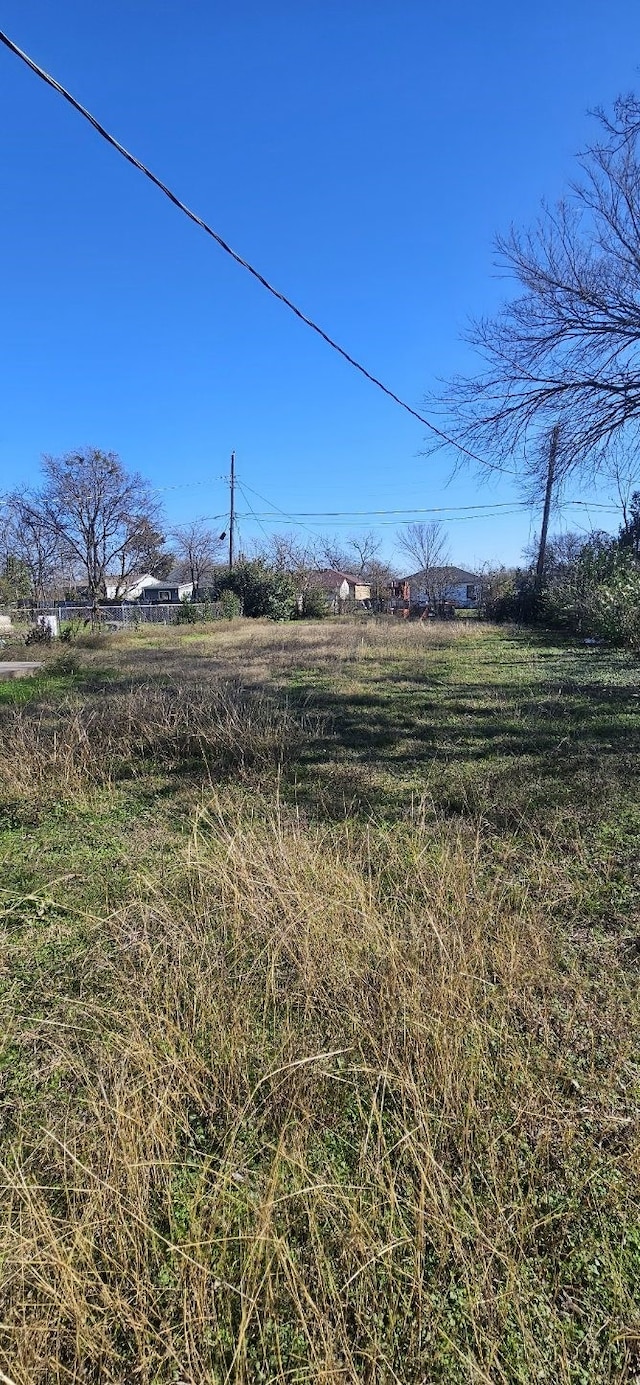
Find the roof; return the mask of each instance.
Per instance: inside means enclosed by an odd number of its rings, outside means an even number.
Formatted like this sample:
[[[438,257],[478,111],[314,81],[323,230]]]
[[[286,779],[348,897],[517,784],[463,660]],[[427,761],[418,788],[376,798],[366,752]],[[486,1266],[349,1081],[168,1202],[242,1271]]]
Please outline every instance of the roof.
[[[477,584],[482,580],[478,575],[456,566],[444,566],[431,568],[421,570],[402,579],[411,583],[424,580],[427,575],[430,582],[444,583],[452,586],[456,585]]]
[[[144,587],[164,588],[168,588],[192,585],[190,579],[183,577],[178,571],[174,570],[166,577],[162,579],[150,576],[144,583]]]
[[[339,570],[327,569],[315,570],[309,574],[310,580],[317,585],[328,590],[333,590],[341,586],[345,580],[350,586],[365,585],[369,585],[365,579],[353,575]]]
[[[105,582],[112,584],[129,585],[134,585],[142,579],[152,577],[148,572],[132,572],[123,576],[119,571],[115,573],[107,573],[104,578]]]
[[[124,588],[131,588],[139,585],[151,587],[165,585],[169,586],[188,585],[190,581],[180,575],[178,570],[174,569],[167,578],[161,579],[148,572],[139,572],[127,574],[123,577],[120,573],[106,575],[104,580],[108,584],[112,584]]]

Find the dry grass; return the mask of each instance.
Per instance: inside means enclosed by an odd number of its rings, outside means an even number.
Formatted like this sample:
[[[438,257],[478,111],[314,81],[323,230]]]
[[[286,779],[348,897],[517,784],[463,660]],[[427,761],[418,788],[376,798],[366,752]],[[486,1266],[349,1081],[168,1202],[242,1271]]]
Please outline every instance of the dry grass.
[[[484,888],[481,843],[435,835],[418,821],[387,842],[383,866],[369,834],[321,832],[261,805],[267,820],[229,822],[223,809],[200,815],[185,875],[170,892],[131,904],[93,932],[81,972],[100,977],[101,995],[76,993],[25,1016],[12,1044],[29,1055],[32,1090],[9,1106],[13,1140],[3,1168],[6,1219],[2,1252],[3,1343],[14,1381],[326,1380],[573,1380],[568,1317],[581,1318],[584,1267],[597,1257],[608,1297],[599,1321],[584,1321],[581,1352],[593,1379],[610,1379],[629,1357],[622,1342],[606,1344],[606,1318],[613,1310],[631,1342],[639,1326],[629,1270],[619,1257],[628,1165],[637,1157],[632,1104],[624,1100],[637,1007],[620,971],[605,998],[531,902],[545,889],[551,906],[560,881],[551,858],[540,856],[528,881],[515,881],[508,865]],[[565,1058],[565,1048],[584,1057],[578,1085]]]
[[[76,640],[70,659],[77,650],[84,667],[102,667],[106,660],[124,676],[137,676],[141,670],[182,680],[202,677],[203,669],[210,675],[262,685],[276,672],[280,674],[306,667],[330,671],[349,664],[407,656],[413,660],[418,652],[474,647],[485,628],[478,621],[466,620],[449,623],[420,623],[383,620],[340,620],[302,622],[290,625],[264,621],[235,620],[195,626],[142,627],[112,637],[97,635]],[[61,662],[55,646],[37,652],[50,668]]]
[[[276,703],[264,693],[249,697],[240,684],[172,686],[148,682],[120,691],[107,687],[88,706],[86,697],[68,696],[59,703],[28,703],[8,708],[3,721],[4,751],[0,765],[0,790],[11,796],[83,793],[126,776],[148,773],[151,766],[196,768],[214,784],[218,773],[273,765],[299,749],[305,738],[319,734],[323,720],[316,715],[293,711],[283,702]]]
[[[7,772],[11,793],[81,795],[99,774],[115,802],[114,764],[137,785],[147,768],[192,766],[193,829],[161,876],[149,866],[116,909],[89,912],[43,888],[4,904],[2,1227],[0,1231],[0,1367],[15,1385],[295,1383],[558,1382],[563,1385],[638,1379],[640,1237],[637,1212],[639,1019],[635,961],[614,929],[592,928],[595,872],[622,889],[622,841],[598,864],[587,828],[571,827],[574,856],[567,859],[567,822],[498,833],[471,812],[448,815],[430,800],[392,820],[372,811],[326,823],[302,810],[287,789],[286,762],[320,739],[333,757],[346,752],[337,727],[275,698],[275,687],[303,672],[351,686],[354,665],[401,687],[413,658],[416,680],[444,673],[435,660],[457,658],[458,688],[472,677],[467,649],[494,661],[483,634],[365,630],[286,632],[240,626],[195,646],[167,643],[163,671],[178,657],[185,663],[182,691],[148,681],[130,688],[141,645],[116,654],[124,687],[73,692],[73,703],[34,702],[8,712],[19,741]],[[227,681],[243,663],[246,683],[203,685],[201,670],[215,659]],[[212,788],[229,768],[243,783]],[[271,692],[258,680],[269,662]]]

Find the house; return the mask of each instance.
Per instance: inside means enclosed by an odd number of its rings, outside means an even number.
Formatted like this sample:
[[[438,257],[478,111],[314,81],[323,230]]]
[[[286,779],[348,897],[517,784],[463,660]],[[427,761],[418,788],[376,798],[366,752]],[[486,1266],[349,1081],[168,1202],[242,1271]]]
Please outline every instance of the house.
[[[194,585],[191,581],[184,581],[178,572],[171,572],[166,578],[162,579],[151,577],[147,577],[136,599],[143,604],[176,604],[185,599],[189,600],[193,597]]]
[[[145,585],[154,583],[156,579],[149,573],[143,573],[123,578],[116,575],[108,575],[105,579],[105,595],[107,600],[133,601],[138,600]]]
[[[482,593],[482,579],[476,574],[455,566],[445,566],[417,572],[403,579],[403,586],[408,589],[409,609],[423,611],[429,608],[435,609],[445,604],[457,608],[475,608],[479,605]]]
[[[319,588],[326,593],[328,602],[336,613],[343,609],[346,605],[353,606],[358,604],[362,605],[370,600],[371,594],[370,585],[353,575],[338,570],[328,569],[321,569],[308,573],[308,585],[313,588]]]

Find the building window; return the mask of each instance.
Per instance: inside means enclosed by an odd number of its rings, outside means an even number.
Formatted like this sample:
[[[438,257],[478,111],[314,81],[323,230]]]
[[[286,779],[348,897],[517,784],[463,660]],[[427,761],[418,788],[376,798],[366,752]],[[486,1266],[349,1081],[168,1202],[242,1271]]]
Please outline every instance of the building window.
[[[477,590],[475,584],[468,584],[466,587],[466,597],[467,601],[474,602],[477,598]]]
[[[157,597],[158,602],[170,603],[172,599],[172,593],[169,591],[165,591],[159,590]]]

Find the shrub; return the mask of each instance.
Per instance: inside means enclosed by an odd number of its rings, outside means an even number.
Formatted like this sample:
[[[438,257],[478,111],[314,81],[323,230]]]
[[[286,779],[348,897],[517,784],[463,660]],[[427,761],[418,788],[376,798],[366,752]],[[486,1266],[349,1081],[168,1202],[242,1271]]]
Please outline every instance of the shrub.
[[[64,643],[69,644],[84,634],[87,623],[82,617],[73,617],[72,619],[61,624],[60,631],[60,638]]]
[[[70,650],[65,650],[58,655],[49,665],[49,671],[55,675],[64,676],[75,676],[80,670],[81,665],[76,653]]]
[[[242,615],[242,603],[240,598],[235,592],[229,588],[222,591],[219,602],[223,619],[232,620]]]
[[[562,562],[550,561],[541,588],[537,589],[533,572],[499,570],[487,576],[484,588],[483,613],[487,619],[499,622],[507,620],[529,624],[541,623],[574,633],[597,637],[640,654],[640,567],[632,549],[607,535],[598,533]],[[554,543],[552,539],[550,549],[553,554]]]
[[[25,645],[50,645],[52,640],[52,635],[51,630],[48,626],[41,624],[37,624],[28,631],[25,641]]]
[[[541,609],[546,623],[579,633],[599,637],[613,644],[629,648],[640,653],[640,569],[631,552],[615,545],[604,546],[587,544],[577,560],[546,585],[542,596]]]
[[[483,590],[483,600],[482,613],[485,618],[499,623],[510,621],[518,623],[534,623],[541,615],[541,596],[535,589],[532,575],[528,573],[501,570],[489,576]]]
[[[211,622],[219,618],[220,614],[219,606],[208,596],[198,604],[199,619],[205,622]]]
[[[325,591],[318,587],[312,587],[302,592],[301,603],[301,608],[298,613],[301,618],[310,619],[323,619],[329,615],[329,605]]]
[[[626,646],[636,653],[640,653],[640,570],[634,562],[622,556],[611,576],[594,589],[587,604],[586,616],[590,627],[590,632],[608,640],[612,643]]]
[[[189,597],[181,599],[179,607],[176,611],[174,617],[174,624],[195,624],[198,619],[198,611],[195,605],[191,603]]]
[[[271,569],[261,559],[251,562],[242,562],[232,571],[222,576],[218,583],[222,591],[231,590],[241,599],[243,615],[253,618],[265,617],[275,620],[290,620],[296,611],[296,596],[292,579],[288,574]]]

